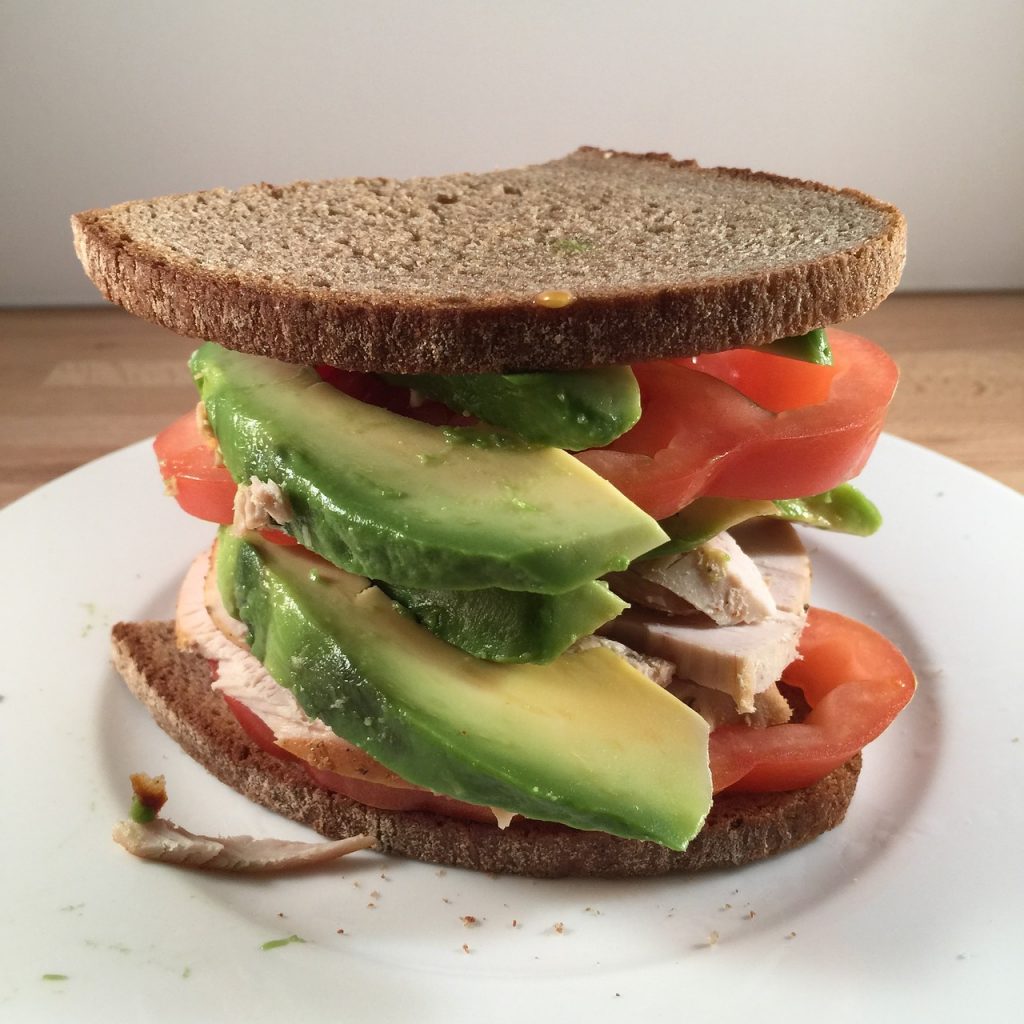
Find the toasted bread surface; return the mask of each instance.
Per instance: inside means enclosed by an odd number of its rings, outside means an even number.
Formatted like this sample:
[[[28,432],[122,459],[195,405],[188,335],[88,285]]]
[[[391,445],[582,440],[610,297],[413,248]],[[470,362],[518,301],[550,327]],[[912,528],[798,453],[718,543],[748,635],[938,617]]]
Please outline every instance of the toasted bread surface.
[[[881,302],[897,284],[905,256],[905,225],[899,210],[857,192],[739,169],[705,168],[661,154],[633,155],[586,147],[560,160],[511,170],[400,181],[364,178],[189,193],[83,212],[73,218],[76,251],[89,276],[109,300],[179,333],[287,361],[321,363],[362,371],[461,373],[576,368],[686,355],[766,342],[858,316]]]
[[[807,790],[778,794],[718,795],[703,831],[682,854],[657,845],[543,822],[516,820],[506,829],[417,811],[393,812],[368,807],[314,784],[300,765],[269,755],[248,739],[220,695],[211,688],[210,666],[199,654],[178,650],[171,622],[117,623],[112,632],[113,663],[135,696],[146,705],[158,724],[191,756],[222,781],[258,803],[334,839],[362,832],[374,836],[382,850],[422,860],[491,872],[548,877],[577,876],[644,876],[734,866],[758,860],[805,843],[842,822],[854,791],[860,767],[859,755]]]

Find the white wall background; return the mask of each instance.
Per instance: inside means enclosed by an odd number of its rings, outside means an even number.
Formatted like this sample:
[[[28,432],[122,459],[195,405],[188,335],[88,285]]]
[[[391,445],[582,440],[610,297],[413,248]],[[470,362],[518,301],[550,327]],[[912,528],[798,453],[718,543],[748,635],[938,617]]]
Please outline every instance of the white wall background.
[[[361,174],[399,176],[482,169],[548,159],[586,143],[623,149],[667,151],[708,164],[748,166],[860,188],[902,206],[910,222],[910,252],[904,288],[1024,288],[1024,2],[1020,0],[718,0],[576,0],[304,2],[300,0],[177,0],[173,2],[0,0],[0,304],[80,303],[98,300],[74,261],[66,218],[76,210],[173,191],[225,185]]]

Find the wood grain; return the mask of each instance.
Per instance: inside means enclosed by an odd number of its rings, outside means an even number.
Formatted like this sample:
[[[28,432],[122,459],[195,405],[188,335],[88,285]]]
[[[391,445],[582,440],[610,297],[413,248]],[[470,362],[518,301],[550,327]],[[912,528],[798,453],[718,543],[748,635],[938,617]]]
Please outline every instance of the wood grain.
[[[153,434],[195,402],[195,392],[185,362],[195,343],[111,308],[0,311],[0,506],[96,457]],[[887,422],[888,431],[934,449],[1024,492],[1024,294],[898,295],[850,326],[884,345],[900,363],[903,376]]]

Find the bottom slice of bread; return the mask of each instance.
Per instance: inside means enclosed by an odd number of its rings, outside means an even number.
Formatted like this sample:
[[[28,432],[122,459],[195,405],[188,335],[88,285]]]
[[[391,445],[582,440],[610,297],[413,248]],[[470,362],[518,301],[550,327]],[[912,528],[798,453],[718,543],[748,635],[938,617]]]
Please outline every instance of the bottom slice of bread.
[[[375,837],[382,851],[432,862],[491,872],[547,877],[582,876],[647,876],[741,865],[799,846],[841,823],[852,798],[860,768],[860,754],[811,787],[794,792],[763,794],[721,794],[716,797],[704,829],[682,853],[658,845],[549,823],[516,819],[507,829],[418,811],[383,811],[363,805],[315,784],[300,765],[268,755],[248,738],[219,694],[212,690],[210,665],[200,655],[178,650],[171,622],[118,623],[112,630],[113,663],[135,696],[147,706],[159,726],[212,774],[247,797],[332,839],[363,832]]]

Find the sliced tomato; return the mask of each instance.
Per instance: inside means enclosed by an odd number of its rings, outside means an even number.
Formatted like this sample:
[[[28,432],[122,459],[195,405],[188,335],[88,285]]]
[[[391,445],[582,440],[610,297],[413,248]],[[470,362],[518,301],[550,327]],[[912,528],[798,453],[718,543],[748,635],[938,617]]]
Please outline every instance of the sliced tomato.
[[[289,761],[296,762],[301,761],[298,757],[283,749],[276,744],[273,731],[257,714],[252,711],[242,702],[226,694],[222,695],[230,710],[250,739],[261,749],[265,752]]]
[[[314,368],[322,379],[353,398],[435,426],[448,426],[465,425],[477,422],[474,418],[465,416],[432,399],[416,400],[410,388],[393,385],[373,374],[345,370],[325,365],[319,365]]]
[[[403,788],[374,783],[329,771],[317,769],[306,763],[307,774],[318,784],[356,801],[381,810],[413,811],[424,811],[467,820],[478,821],[494,825],[496,820],[494,812],[489,808],[438,795],[419,787],[407,786]]]
[[[218,461],[215,447],[199,428],[196,413],[192,411],[184,415],[164,429],[154,440],[154,448],[167,491],[176,499],[183,510],[198,518],[217,523],[231,523],[233,516],[233,503],[236,485],[226,467]]]
[[[689,361],[674,360],[683,365],[687,365],[727,383],[763,408],[777,413],[812,405],[821,404],[828,400],[836,366],[815,364],[751,348],[740,348],[723,352],[698,356]]]
[[[800,689],[812,710],[802,722],[755,729],[740,725],[717,728],[710,736],[710,758],[715,791],[774,792],[803,788],[818,781],[845,762],[884,731],[911,698],[916,687],[914,675],[907,661],[893,644],[867,626],[834,612],[811,608],[799,647],[800,659],[792,663],[783,674],[783,681]]]
[[[896,366],[882,350],[864,339],[835,330],[830,332],[834,366],[821,367],[770,354],[740,350],[687,360],[667,360],[633,366],[641,389],[643,413],[637,425],[608,447],[580,453],[579,458],[657,519],[666,518],[700,495],[739,498],[784,498],[824,492],[859,473],[877,439],[897,378]],[[159,434],[155,446],[167,487],[187,512],[213,522],[231,522],[234,483],[190,413]],[[321,366],[317,368],[323,379],[356,398],[435,425],[465,424],[472,421],[431,400],[413,406],[408,389],[393,386],[374,375]],[[774,413],[757,402],[773,404],[777,406],[804,403]]]
[[[228,470],[218,459],[215,447],[199,428],[197,415],[194,411],[185,414],[162,431],[154,440],[154,449],[167,492],[174,497],[184,511],[200,519],[221,524],[233,522],[233,507],[236,485]],[[280,530],[260,531],[266,539],[281,545],[296,545],[295,539]]]
[[[263,538],[275,544],[286,547],[291,546],[298,546],[298,542],[295,538],[288,534],[278,530],[264,530],[259,532]]]
[[[855,476],[862,469],[877,439],[899,375],[893,360],[870,341],[839,331],[830,331],[835,370],[827,401],[778,413],[769,412],[727,384],[695,369],[689,361],[664,361],[633,366],[640,386],[643,412],[636,426],[607,447],[580,453],[579,458],[657,519],[666,518],[698,496],[774,499],[821,493]]]

